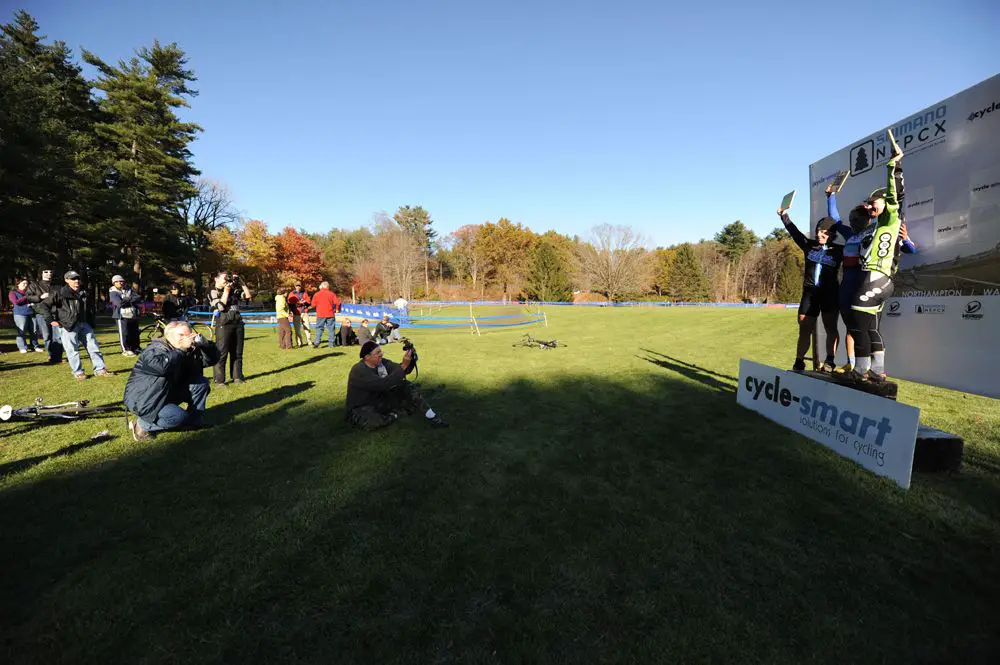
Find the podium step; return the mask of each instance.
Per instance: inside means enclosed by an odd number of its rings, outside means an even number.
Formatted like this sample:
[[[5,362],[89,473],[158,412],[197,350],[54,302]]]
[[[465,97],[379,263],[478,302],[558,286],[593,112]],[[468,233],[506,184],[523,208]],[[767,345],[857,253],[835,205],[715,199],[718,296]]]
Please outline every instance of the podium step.
[[[880,397],[896,401],[898,392],[898,385],[890,380],[880,383],[856,382],[851,379],[849,374],[836,374],[806,370],[795,372],[797,373],[815,379],[857,390]]]
[[[925,472],[943,472],[956,471],[960,469],[964,452],[964,440],[957,435],[921,424],[918,428],[913,463],[913,470]]]

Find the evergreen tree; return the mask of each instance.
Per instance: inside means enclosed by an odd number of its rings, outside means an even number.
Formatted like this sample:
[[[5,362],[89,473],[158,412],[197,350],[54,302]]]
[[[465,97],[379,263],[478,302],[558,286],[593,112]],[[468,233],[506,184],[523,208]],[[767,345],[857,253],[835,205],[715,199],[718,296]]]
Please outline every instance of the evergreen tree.
[[[536,244],[532,252],[532,261],[528,271],[526,290],[530,298],[541,301],[569,301],[572,295],[572,287],[565,263],[558,250],[549,242],[543,239]]]
[[[803,253],[789,240],[785,240],[783,244],[782,252],[784,257],[784,263],[778,277],[775,290],[775,301],[781,303],[793,303],[798,302],[802,294],[803,272],[805,268]]]
[[[710,300],[709,283],[690,244],[686,243],[678,247],[670,268],[669,281],[669,295],[677,301],[686,302],[704,302]]]
[[[188,98],[198,94],[187,86],[196,79],[182,50],[175,44],[164,46],[155,40],[152,47],[138,50],[136,56],[113,67],[84,49],[83,58],[100,72],[93,86],[104,93],[99,103],[100,116],[95,128],[110,179],[108,201],[115,223],[111,234],[120,249],[119,261],[129,266],[140,279],[151,271],[155,274],[171,271],[191,262],[192,252],[187,243],[187,220],[176,213],[187,200],[198,195],[193,179],[199,172],[193,167],[190,146],[200,128],[195,124],[181,121],[176,110],[188,106]]]
[[[434,242],[438,234],[432,227],[433,221],[429,213],[420,206],[411,207],[407,205],[399,208],[393,218],[399,225],[416,238],[423,252],[424,260],[425,294],[429,293],[429,260],[434,251]]]
[[[715,237],[715,241],[722,245],[722,252],[731,263],[737,261],[751,248],[757,244],[758,240],[755,234],[740,221],[736,220],[722,229]]]

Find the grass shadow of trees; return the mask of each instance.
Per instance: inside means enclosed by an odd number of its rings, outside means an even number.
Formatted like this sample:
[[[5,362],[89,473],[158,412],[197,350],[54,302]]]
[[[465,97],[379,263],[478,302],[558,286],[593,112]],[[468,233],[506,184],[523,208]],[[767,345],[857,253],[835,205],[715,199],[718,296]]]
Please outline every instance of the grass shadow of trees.
[[[434,406],[454,424],[448,431],[432,430],[417,418],[372,434],[343,429],[342,403],[318,404],[306,398],[310,381],[221,404],[216,430],[167,435],[113,465],[34,483],[0,494],[0,530],[12,536],[0,556],[5,593],[0,605],[9,619],[0,630],[1,653],[47,663],[105,659],[154,662],[429,662],[661,660],[723,660],[738,652],[744,660],[837,662],[881,660],[887,652],[914,661],[946,654],[969,662],[989,648],[998,620],[985,607],[1000,578],[997,562],[978,538],[927,518],[934,505],[899,502],[900,492],[886,482],[717,396],[722,381],[694,383],[662,375],[638,386],[594,376],[569,376],[546,382],[517,381],[491,391],[452,386],[435,396]],[[959,566],[940,571],[941,540],[949,541],[949,556],[977,570],[977,594],[967,598],[968,571]],[[856,619],[859,607],[872,616],[894,616],[876,632]],[[914,540],[901,543],[897,533],[903,526]]]

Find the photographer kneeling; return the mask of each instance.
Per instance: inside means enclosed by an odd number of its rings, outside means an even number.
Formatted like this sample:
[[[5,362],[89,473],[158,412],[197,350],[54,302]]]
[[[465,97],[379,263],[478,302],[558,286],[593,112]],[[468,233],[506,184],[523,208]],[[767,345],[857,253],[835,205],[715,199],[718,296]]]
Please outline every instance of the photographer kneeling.
[[[347,416],[353,425],[362,429],[372,430],[387,426],[398,418],[397,411],[401,409],[409,413],[422,412],[432,427],[445,427],[449,426],[429,406],[417,387],[405,378],[416,367],[413,348],[406,351],[400,364],[384,359],[381,347],[375,341],[368,341],[362,347],[360,353],[361,360],[351,369],[348,381],[346,402]]]
[[[220,353],[215,344],[194,333],[187,322],[175,321],[166,325],[163,338],[154,340],[141,353],[126,384],[124,395],[125,406],[137,417],[129,419],[129,428],[135,441],[148,440],[153,432],[181,427],[196,428],[203,427],[202,417],[210,390],[209,384],[203,375],[203,370],[219,362]],[[180,402],[189,404],[186,411],[180,407]]]

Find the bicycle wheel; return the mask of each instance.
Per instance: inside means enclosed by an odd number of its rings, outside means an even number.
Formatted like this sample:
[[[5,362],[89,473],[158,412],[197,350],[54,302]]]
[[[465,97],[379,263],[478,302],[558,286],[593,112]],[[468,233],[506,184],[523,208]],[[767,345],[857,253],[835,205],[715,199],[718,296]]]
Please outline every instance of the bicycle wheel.
[[[189,322],[193,332],[200,335],[205,338],[214,340],[215,334],[215,328],[204,325],[199,323]]]
[[[147,344],[162,336],[162,330],[156,322],[148,325],[140,331],[141,338],[144,339]]]

